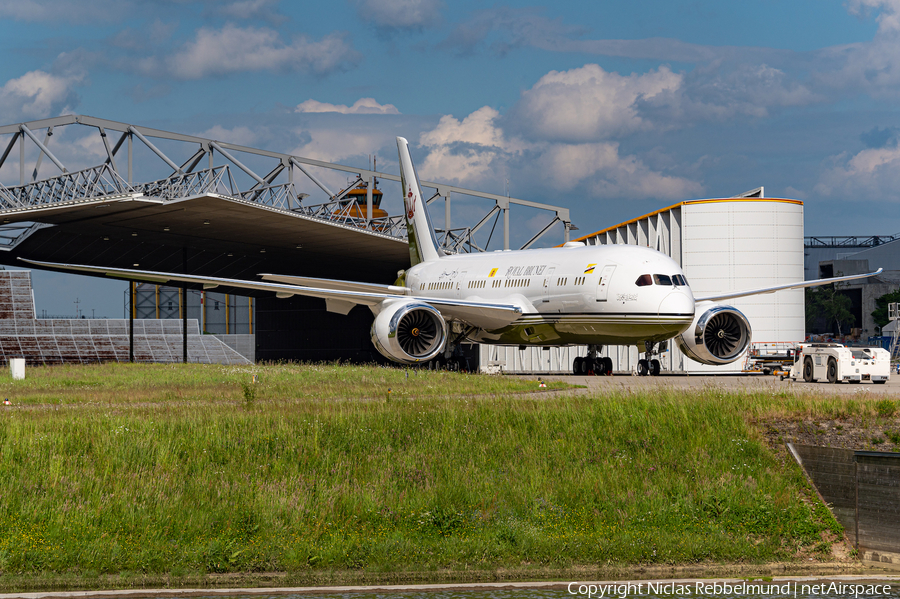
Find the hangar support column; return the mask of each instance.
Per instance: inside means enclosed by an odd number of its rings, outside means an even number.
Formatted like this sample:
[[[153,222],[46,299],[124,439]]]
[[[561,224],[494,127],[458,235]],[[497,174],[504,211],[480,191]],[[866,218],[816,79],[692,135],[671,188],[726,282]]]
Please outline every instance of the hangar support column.
[[[129,360],[130,364],[134,362],[134,322],[135,300],[135,283],[129,280]]]

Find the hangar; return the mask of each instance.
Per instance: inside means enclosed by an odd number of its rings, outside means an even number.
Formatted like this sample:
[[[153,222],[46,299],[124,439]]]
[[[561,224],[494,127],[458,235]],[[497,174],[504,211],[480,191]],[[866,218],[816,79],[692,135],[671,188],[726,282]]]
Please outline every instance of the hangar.
[[[400,197],[399,176],[369,168],[358,168],[88,116],[70,115],[0,127],[0,171],[8,182],[11,172],[18,171],[18,185],[0,186],[0,263],[21,267],[18,258],[250,279],[264,272],[391,283],[410,262],[403,217],[378,216],[373,204],[378,182],[385,186],[385,194]],[[325,312],[322,300],[292,297],[283,300],[261,293],[255,303],[256,359],[380,360],[367,336],[372,317],[368,309],[357,307],[347,316]],[[531,209],[547,214],[547,225],[523,245],[528,248],[551,230],[563,228],[563,241],[568,241],[571,224],[565,208],[423,180],[423,185],[437,190],[428,203],[444,201],[444,216],[438,236],[446,252],[464,252],[485,250],[492,239],[510,248],[510,210]],[[215,293],[253,295],[246,290],[217,287]],[[87,147],[101,147],[99,164],[83,151]],[[473,200],[488,202],[483,216],[472,210]],[[41,178],[41,167],[55,169],[52,176]],[[333,192],[338,175],[350,178]],[[452,204],[465,207],[452,220]],[[185,323],[191,308],[179,311]],[[205,323],[201,313],[189,315]]]

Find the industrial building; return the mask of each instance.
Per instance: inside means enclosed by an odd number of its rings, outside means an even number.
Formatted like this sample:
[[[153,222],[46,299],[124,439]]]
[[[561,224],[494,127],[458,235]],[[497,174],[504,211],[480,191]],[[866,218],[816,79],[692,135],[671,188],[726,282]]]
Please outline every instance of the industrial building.
[[[840,247],[832,255],[812,254],[820,260],[808,268],[815,273],[812,278],[859,274],[873,272],[880,268],[884,269],[882,273],[876,276],[840,284],[839,292],[851,299],[850,311],[853,316],[853,324],[842,328],[842,333],[847,334],[855,331],[856,337],[864,341],[869,337],[881,335],[882,331],[875,322],[872,313],[876,308],[875,300],[885,294],[897,291],[900,287],[900,239],[895,236],[882,236],[868,239],[878,239],[879,243],[870,243],[854,248]],[[825,327],[831,332],[831,322]],[[807,248],[807,254],[813,253]]]

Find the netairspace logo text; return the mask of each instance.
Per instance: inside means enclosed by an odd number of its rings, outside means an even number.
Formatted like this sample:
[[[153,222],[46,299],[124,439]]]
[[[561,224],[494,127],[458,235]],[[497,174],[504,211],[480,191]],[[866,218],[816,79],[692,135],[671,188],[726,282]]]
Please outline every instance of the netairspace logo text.
[[[890,594],[891,584],[849,584],[834,582],[825,582],[814,584],[799,583],[795,581],[782,583],[736,582],[699,582],[681,583],[660,581],[662,582],[620,583],[585,583],[571,582],[567,588],[569,594],[588,598],[609,599],[626,599],[630,596],[639,595],[673,595],[680,596],[703,595],[746,595],[780,597],[793,597],[813,595],[818,596],[826,595],[834,597],[871,597]]]

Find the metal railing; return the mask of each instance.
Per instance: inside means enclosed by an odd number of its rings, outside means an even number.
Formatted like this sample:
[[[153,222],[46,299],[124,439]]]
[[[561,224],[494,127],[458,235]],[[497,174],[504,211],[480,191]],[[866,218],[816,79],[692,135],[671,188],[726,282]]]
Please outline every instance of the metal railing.
[[[145,196],[167,200],[182,199],[188,197],[210,193],[232,196],[237,196],[238,191],[228,165],[187,173],[173,175],[167,178],[132,186],[133,191]]]
[[[333,201],[321,204],[305,206],[299,206],[293,210],[310,217],[329,221],[348,226],[368,229],[389,236],[406,238],[406,226],[404,217],[398,216],[367,219],[360,215],[365,214],[366,204],[353,199],[346,198],[339,201]]]
[[[0,189],[0,210],[16,209],[60,203],[70,201],[96,198],[130,192],[131,188],[110,165],[105,164],[77,171],[64,173],[55,177],[19,186]]]

